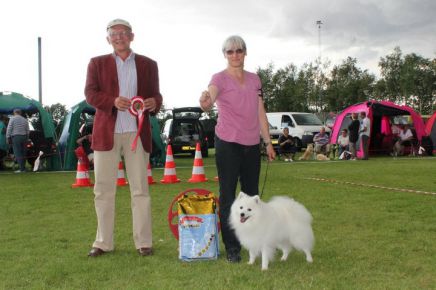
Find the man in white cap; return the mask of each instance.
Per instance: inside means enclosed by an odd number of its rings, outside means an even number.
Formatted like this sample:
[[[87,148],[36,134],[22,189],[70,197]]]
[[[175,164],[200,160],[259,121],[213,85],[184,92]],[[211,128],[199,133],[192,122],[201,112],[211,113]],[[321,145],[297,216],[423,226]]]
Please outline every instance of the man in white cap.
[[[152,236],[151,203],[146,175],[152,143],[151,128],[149,120],[149,114],[155,114],[160,110],[162,99],[159,88],[158,65],[153,59],[132,52],[130,45],[134,38],[132,27],[127,21],[120,19],[114,19],[107,26],[107,41],[114,49],[113,53],[92,58],[88,66],[85,93],[86,99],[89,104],[96,108],[92,136],[92,148],[94,152],[94,171],[95,175],[94,198],[98,224],[96,238],[88,256],[97,257],[114,250],[114,243],[113,236],[115,217],[115,198],[118,167],[120,155],[124,156],[131,194],[131,204],[133,220],[133,237],[135,246],[140,256],[147,256],[152,254]],[[136,106],[131,106],[134,97]]]

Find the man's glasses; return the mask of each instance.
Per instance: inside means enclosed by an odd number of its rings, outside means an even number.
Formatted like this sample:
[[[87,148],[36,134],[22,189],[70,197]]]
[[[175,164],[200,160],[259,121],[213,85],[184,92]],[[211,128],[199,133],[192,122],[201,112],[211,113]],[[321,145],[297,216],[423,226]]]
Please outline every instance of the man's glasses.
[[[235,50],[226,50],[226,55],[233,55],[234,53],[239,54],[241,54],[245,51],[242,49],[237,49]]]
[[[109,35],[110,38],[116,38],[118,37],[123,38],[129,36],[130,36],[131,32],[129,31],[120,31],[118,32],[110,32]]]

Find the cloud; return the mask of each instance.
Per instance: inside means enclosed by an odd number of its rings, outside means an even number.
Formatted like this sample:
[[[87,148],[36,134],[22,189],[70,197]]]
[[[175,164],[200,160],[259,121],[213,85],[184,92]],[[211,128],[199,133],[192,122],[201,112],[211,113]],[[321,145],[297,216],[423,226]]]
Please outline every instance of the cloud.
[[[43,40],[43,94],[47,104],[59,102],[71,106],[84,99],[83,89],[88,61],[93,56],[110,52],[111,48],[105,40],[105,24],[113,18],[124,18],[130,21],[134,28],[135,40],[132,46],[135,52],[147,55],[159,63],[161,89],[167,106],[197,105],[199,93],[206,88],[212,74],[225,68],[225,62],[221,52],[221,44],[228,35],[239,34],[246,40],[248,47],[246,69],[253,71],[272,62],[277,69],[293,62],[296,66],[315,61],[319,54],[317,20],[322,20],[321,34],[322,56],[329,59],[333,65],[340,63],[349,56],[358,59],[358,65],[377,73],[377,63],[381,57],[391,53],[396,46],[400,46],[404,54],[413,52],[428,58],[435,57],[436,25],[434,14],[436,10],[436,0],[314,0],[297,1],[287,0],[167,0],[163,1],[147,0],[126,0],[121,7],[116,0],[96,1],[75,0],[58,2],[49,0],[17,0],[4,2],[0,25],[7,28],[3,33],[4,44],[0,46],[0,90],[14,90],[37,98],[37,74],[36,41],[39,35]]]

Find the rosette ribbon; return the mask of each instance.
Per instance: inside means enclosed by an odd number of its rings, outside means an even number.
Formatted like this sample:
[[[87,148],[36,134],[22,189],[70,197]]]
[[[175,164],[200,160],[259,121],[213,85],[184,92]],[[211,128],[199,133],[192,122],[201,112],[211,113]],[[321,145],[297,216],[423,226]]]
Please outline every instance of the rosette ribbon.
[[[131,145],[131,150],[135,152],[137,145],[137,141],[140,135],[141,129],[142,131],[142,127],[144,116],[144,101],[142,97],[138,96],[135,97],[131,99],[131,105],[129,111],[132,115],[136,116],[138,122],[138,126],[137,133],[134,140]]]

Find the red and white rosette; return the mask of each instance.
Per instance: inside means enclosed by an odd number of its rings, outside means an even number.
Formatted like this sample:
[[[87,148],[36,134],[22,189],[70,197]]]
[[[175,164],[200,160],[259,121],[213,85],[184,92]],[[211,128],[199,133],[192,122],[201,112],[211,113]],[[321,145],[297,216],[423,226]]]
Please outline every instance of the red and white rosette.
[[[129,109],[128,110],[131,114],[137,117],[138,123],[137,135],[136,135],[134,140],[131,146],[131,150],[134,151],[136,150],[137,143],[142,127],[144,115],[144,102],[143,98],[139,96],[136,96],[131,99],[131,105]]]
[[[137,116],[139,115],[142,110],[143,113],[144,109],[144,105],[142,97],[136,96],[131,99],[131,105],[128,110],[132,115]]]

